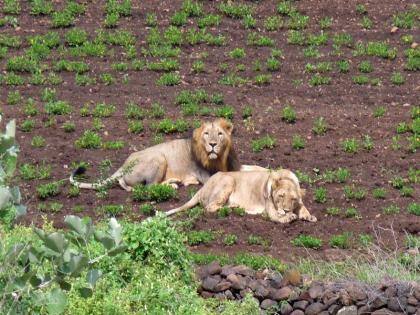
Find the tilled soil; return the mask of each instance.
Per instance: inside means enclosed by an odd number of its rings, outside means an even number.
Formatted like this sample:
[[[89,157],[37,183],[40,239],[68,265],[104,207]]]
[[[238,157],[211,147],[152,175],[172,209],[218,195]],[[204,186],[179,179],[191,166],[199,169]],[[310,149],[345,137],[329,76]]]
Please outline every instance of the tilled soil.
[[[226,218],[208,215],[199,218],[194,225],[194,230],[209,229],[239,236],[234,246],[223,245],[223,236],[210,243],[193,247],[196,252],[234,253],[240,251],[268,254],[287,260],[302,255],[329,257],[331,236],[347,231],[352,233],[355,241],[345,255],[360,247],[357,237],[364,232],[385,245],[394,246],[394,239],[401,246],[406,233],[420,234],[420,218],[406,211],[408,204],[419,199],[419,185],[412,182],[413,192],[411,197],[402,197],[399,191],[391,187],[389,181],[396,176],[406,178],[410,168],[418,168],[420,154],[407,151],[407,133],[400,137],[401,149],[392,150],[392,138],[399,122],[411,123],[410,113],[413,107],[419,105],[420,87],[420,75],[418,71],[404,71],[404,52],[409,46],[400,42],[401,35],[412,34],[415,41],[420,42],[417,25],[412,30],[400,29],[391,34],[393,14],[409,9],[416,1],[364,1],[368,15],[373,23],[371,30],[364,30],[360,25],[361,15],[356,12],[355,1],[315,1],[304,0],[295,2],[299,12],[311,18],[305,33],[320,33],[319,22],[322,17],[332,17],[328,45],[319,47],[322,56],[316,59],[303,57],[303,46],[287,44],[287,27],[273,32],[263,31],[263,20],[276,14],[277,1],[245,2],[256,7],[257,31],[275,40],[275,47],[283,50],[282,66],[278,72],[273,72],[270,84],[261,86],[250,83],[237,87],[223,85],[218,82],[225,74],[219,69],[222,63],[228,63],[228,73],[233,72],[237,64],[244,64],[246,70],[237,74],[252,79],[260,73],[268,73],[265,68],[260,72],[254,70],[253,63],[259,58],[264,66],[272,48],[247,46],[247,31],[240,20],[224,17],[219,27],[210,27],[209,32],[226,36],[226,45],[218,47],[201,44],[193,46],[186,44],[181,45],[180,66],[181,84],[173,87],[160,86],[155,82],[162,74],[148,70],[119,72],[111,68],[111,63],[128,62],[121,47],[113,45],[114,55],[103,58],[92,57],[72,59],[86,61],[90,67],[89,75],[96,77],[98,83],[90,86],[76,86],[73,73],[61,72],[64,83],[55,87],[58,99],[68,101],[74,108],[72,115],[56,116],[57,124],[52,127],[45,127],[48,117],[42,109],[41,92],[48,85],[36,86],[29,84],[16,88],[2,84],[0,102],[6,121],[16,117],[19,126],[26,118],[22,105],[7,106],[8,91],[19,90],[24,99],[34,98],[41,113],[33,118],[37,125],[31,133],[18,132],[17,137],[21,150],[19,164],[47,162],[52,165],[52,180],[65,179],[69,176],[73,162],[85,161],[92,165],[87,172],[93,181],[99,174],[98,167],[103,159],[112,160],[113,170],[119,167],[129,153],[153,145],[154,132],[149,127],[158,119],[144,118],[145,131],[137,135],[128,133],[128,120],[125,116],[126,103],[133,101],[147,108],[157,101],[165,108],[165,116],[174,120],[181,117],[180,108],[175,103],[175,98],[181,90],[205,89],[209,95],[222,92],[225,103],[234,107],[234,144],[242,163],[274,168],[281,167],[297,170],[314,176],[329,169],[348,168],[352,174],[345,184],[330,183],[320,180],[312,185],[302,184],[308,191],[304,201],[306,206],[318,219],[317,223],[297,221],[287,225],[280,225],[258,217],[232,215]],[[49,198],[46,202],[61,202],[64,206],[60,212],[47,214],[48,219],[61,226],[65,215],[73,212],[74,205],[83,205],[85,210],[77,214],[101,219],[105,215],[94,209],[105,204],[123,204],[128,207],[118,218],[128,217],[139,221],[145,218],[138,210],[139,204],[132,201],[130,194],[117,187],[111,189],[107,198],[101,199],[92,191],[84,191],[76,198],[68,198],[68,183],[57,197]],[[145,25],[146,13],[156,13],[160,29],[169,26],[169,17],[182,7],[181,1],[142,1],[133,5],[132,17],[121,17],[118,29],[126,29],[135,34],[138,57],[147,62],[155,59],[141,55],[141,49],[147,47],[146,38],[150,28]],[[100,133],[104,141],[123,140],[127,145],[118,151],[76,149],[74,143],[86,130],[92,128],[92,117],[82,117],[78,111],[87,103],[96,104],[101,102],[114,104],[118,110],[110,117],[102,119],[104,126]],[[366,56],[354,56],[351,48],[342,48],[343,56],[333,55],[332,41],[333,33],[347,32],[353,36],[353,45],[358,41],[384,41],[399,50],[395,60]],[[52,29],[49,18],[29,15],[29,4],[23,2],[17,30],[7,25],[0,28],[0,34],[18,35],[22,37],[56,30],[61,36],[63,45],[66,29]],[[335,69],[325,75],[331,76],[331,84],[317,87],[308,85],[312,74],[305,72],[305,64],[324,61],[335,62],[342,59],[350,61],[350,72],[342,74]],[[41,201],[36,196],[36,187],[49,181],[20,181],[21,189],[29,210],[22,222],[41,224],[44,213],[36,208]],[[88,1],[86,14],[76,19],[75,25],[86,30],[92,38],[104,19],[104,0],[93,3]],[[362,135],[370,135],[375,147],[369,152],[361,149],[355,155],[344,152],[339,144],[346,138],[362,139]],[[361,74],[357,65],[364,60],[370,61],[375,70],[367,76],[381,79],[380,85],[357,85],[352,82],[352,76]],[[289,242],[301,234],[309,234],[324,240],[320,251],[294,248]],[[268,134],[276,140],[275,148],[253,154],[251,141]],[[352,184],[369,192],[364,200],[346,200],[343,194],[343,186]],[[357,218],[347,218],[343,215],[327,217],[326,208],[357,208]],[[166,210],[186,202],[190,190],[182,187],[179,192],[179,200],[158,204],[159,209]],[[326,135],[318,136],[311,131],[316,117],[324,117],[328,125]],[[281,111],[287,104],[297,111],[297,121],[291,125],[282,120]],[[205,72],[198,74],[191,73],[191,66],[199,54],[208,52],[208,57],[204,59]],[[325,187],[328,191],[327,203],[315,203],[313,192],[316,187]],[[248,245],[247,239],[252,233],[272,242],[270,246]],[[7,58],[22,54],[29,44],[25,41],[21,49],[10,49],[6,59],[0,60],[1,69],[5,72]],[[307,140],[303,150],[292,149],[292,136],[301,134]],[[118,82],[108,86],[100,83],[99,77],[102,72],[112,73]],[[206,13],[217,14],[220,1],[202,1]],[[403,85],[392,85],[390,78],[394,71],[400,71],[406,79]],[[30,146],[33,135],[42,135],[46,140],[46,146],[41,148]],[[237,47],[245,48],[246,57],[232,60],[228,52]],[[382,200],[373,198],[372,191],[381,187],[387,191],[386,199]],[[242,109],[248,105],[252,107],[253,114],[248,122],[241,118]],[[76,124],[75,133],[64,133],[62,126],[67,120]],[[399,214],[385,215],[382,208],[397,205],[401,210]],[[378,105],[387,109],[384,116],[375,119],[373,112]],[[49,66],[61,58],[54,49],[46,62]],[[165,135],[164,141],[187,136],[187,134]],[[189,18],[184,30],[197,24],[197,18]],[[120,83],[124,73],[128,73],[129,83]],[[185,117],[190,123],[196,118]]]

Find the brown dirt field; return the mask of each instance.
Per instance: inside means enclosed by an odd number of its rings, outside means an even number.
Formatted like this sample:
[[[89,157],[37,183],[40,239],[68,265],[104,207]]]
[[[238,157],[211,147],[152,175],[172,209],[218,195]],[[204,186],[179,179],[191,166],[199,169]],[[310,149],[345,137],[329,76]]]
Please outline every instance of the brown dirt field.
[[[72,162],[85,161],[91,165],[87,174],[94,180],[98,174],[98,166],[103,159],[112,160],[113,170],[119,167],[129,153],[152,145],[154,134],[150,127],[157,119],[144,118],[144,132],[137,135],[128,133],[128,120],[125,116],[126,102],[133,101],[148,109],[156,101],[165,108],[165,118],[176,119],[182,117],[179,106],[175,104],[175,98],[181,90],[205,89],[209,95],[222,92],[226,104],[234,106],[234,144],[242,163],[275,168],[280,166],[310,174],[340,167],[349,169],[352,175],[345,184],[319,181],[311,185],[302,184],[308,191],[304,201],[307,207],[318,219],[317,223],[297,222],[287,225],[274,224],[259,217],[239,217],[234,215],[221,219],[211,215],[201,216],[194,225],[194,230],[205,229],[222,230],[224,234],[236,234],[240,240],[234,246],[224,246],[222,236],[209,244],[196,246],[193,251],[202,252],[234,253],[240,251],[269,254],[287,261],[300,256],[325,256],[331,236],[348,231],[356,238],[363,232],[375,237],[374,232],[381,228],[394,229],[398,243],[402,245],[406,233],[420,234],[420,217],[407,213],[408,204],[419,201],[419,183],[410,184],[413,189],[412,197],[403,197],[388,182],[397,175],[406,178],[410,168],[419,168],[419,153],[407,152],[407,134],[401,135],[401,149],[392,150],[392,138],[399,122],[411,123],[410,113],[412,108],[420,105],[420,72],[404,70],[404,50],[410,46],[399,41],[403,34],[412,34],[415,41],[420,42],[418,25],[411,29],[401,29],[391,34],[393,14],[409,9],[417,1],[362,1],[373,24],[371,29],[365,31],[360,25],[361,15],[355,11],[356,1],[318,1],[302,0],[295,2],[300,13],[311,17],[305,33],[320,33],[319,20],[327,16],[333,18],[327,45],[319,47],[321,58],[308,58],[303,56],[303,46],[287,44],[287,27],[269,33],[262,28],[266,17],[276,15],[277,1],[243,2],[256,7],[257,30],[275,41],[274,47],[282,49],[284,53],[279,71],[273,72],[270,84],[261,86],[250,83],[237,87],[220,84],[220,64],[225,63],[229,65],[228,73],[233,72],[236,64],[244,64],[246,69],[237,75],[253,79],[257,74],[268,73],[264,65],[271,52],[271,48],[247,46],[247,32],[240,20],[223,17],[220,26],[207,29],[214,34],[220,33],[226,36],[226,45],[220,47],[201,44],[192,46],[185,43],[181,46],[180,67],[181,84],[172,87],[158,86],[156,81],[162,73],[147,70],[122,72],[111,69],[112,62],[129,62],[121,47],[107,45],[114,50],[114,56],[67,58],[87,62],[90,67],[89,75],[96,77],[98,83],[87,86],[77,86],[73,73],[61,72],[63,83],[55,87],[58,99],[68,101],[73,107],[72,115],[56,116],[57,126],[45,127],[48,117],[43,108],[41,92],[48,84],[37,86],[28,83],[17,88],[1,84],[0,104],[5,116],[3,122],[15,117],[19,126],[27,118],[23,110],[24,105],[7,106],[7,96],[10,91],[19,90],[23,99],[34,98],[40,113],[33,118],[36,124],[31,134],[18,130],[17,139],[21,149],[19,164],[47,162],[53,166],[51,180],[20,181],[20,186],[30,213],[22,220],[24,224],[41,224],[44,214],[58,226],[62,225],[64,215],[73,213],[72,206],[83,205],[86,209],[78,215],[100,218],[105,216],[94,209],[103,204],[123,204],[128,207],[118,218],[145,219],[138,210],[139,204],[132,201],[130,194],[117,187],[111,189],[107,198],[99,199],[93,191],[82,191],[79,197],[69,198],[67,182],[58,196],[47,199],[47,202],[61,202],[64,206],[60,212],[46,214],[36,209],[40,201],[35,194],[37,186],[52,180],[65,179],[70,175]],[[147,48],[147,35],[150,29],[145,23],[146,13],[156,13],[160,29],[169,26],[169,17],[181,7],[182,1],[142,1],[133,5],[132,17],[121,17],[117,30],[124,29],[131,31],[136,37],[136,46],[138,59],[149,62],[156,59],[141,53],[141,48]],[[105,127],[99,131],[104,141],[123,140],[127,145],[121,150],[87,149],[76,149],[74,143],[84,131],[91,128],[93,117],[81,117],[78,110],[88,103],[96,104],[102,102],[114,104],[118,110],[110,117],[101,119]],[[353,45],[358,41],[385,41],[398,50],[396,59],[392,60],[371,56],[353,56],[351,48],[342,48],[343,56],[333,55],[332,36],[345,31],[353,36]],[[18,30],[8,26],[0,27],[0,34],[25,36],[45,33],[52,30],[59,32],[63,46],[67,29],[51,29],[50,17],[37,17],[29,14],[29,5],[25,2],[22,6]],[[92,38],[96,29],[100,28],[104,15],[104,1],[87,2],[86,14],[76,19],[75,25],[86,30]],[[333,70],[325,74],[331,77],[331,84],[313,87],[308,84],[312,74],[305,72],[305,64],[322,61],[333,62]],[[370,135],[375,147],[369,152],[362,149],[353,155],[342,151],[340,144],[346,137],[361,139],[363,135]],[[363,60],[369,60],[375,69],[367,76],[381,79],[379,86],[354,84],[351,77],[361,74],[357,66]],[[309,234],[324,240],[321,250],[305,250],[291,246],[290,241],[301,234]],[[252,153],[251,141],[267,134],[276,139],[275,149]],[[368,192],[365,199],[347,201],[343,194],[343,187],[352,183]],[[346,208],[353,207],[357,209],[360,217],[327,216],[326,209],[332,207]],[[204,73],[194,74],[190,69],[198,53],[208,52]],[[181,187],[178,200],[158,204],[159,209],[166,210],[184,203],[188,198],[188,189]],[[287,103],[297,111],[297,123],[289,124],[281,120],[281,110]],[[313,134],[312,129],[315,118],[323,116],[329,126],[325,135],[319,136]],[[271,241],[270,248],[247,244],[247,237],[253,233]],[[30,46],[24,40],[21,49],[10,49],[6,58],[0,60],[0,69],[5,75],[7,59],[15,55],[22,55],[24,49]],[[315,202],[313,192],[316,187],[328,188],[328,201],[322,204]],[[307,142],[303,150],[292,149],[292,138],[296,134],[302,135]],[[241,118],[241,111],[247,104],[253,108],[252,127]],[[99,77],[102,72],[112,73],[118,82],[108,86],[100,83]],[[204,12],[217,14],[220,1],[203,1]],[[334,63],[342,59],[350,61],[349,73],[338,73]],[[394,71],[402,72],[406,82],[401,85],[393,85],[389,79]],[[41,148],[31,147],[32,135],[42,135],[46,140],[46,146]],[[228,52],[237,47],[245,48],[246,56],[240,59],[231,59]],[[380,186],[388,192],[384,200],[373,198],[372,191]],[[399,214],[385,215],[382,208],[396,204],[401,210]],[[72,133],[65,133],[61,125],[67,121],[75,122],[76,130]],[[61,57],[55,49],[44,63],[51,66]],[[375,118],[372,113],[377,106],[385,106],[386,112],[383,117]],[[384,243],[393,246],[391,233],[382,231]],[[260,59],[264,69],[258,73],[252,66],[255,59]],[[189,18],[183,31],[197,24],[197,18]],[[164,141],[187,136],[187,134],[164,135]],[[124,73],[128,73],[129,84],[120,83]],[[184,117],[189,122],[210,117]],[[349,253],[360,248],[356,241]],[[206,104],[213,109],[218,107],[213,104]]]

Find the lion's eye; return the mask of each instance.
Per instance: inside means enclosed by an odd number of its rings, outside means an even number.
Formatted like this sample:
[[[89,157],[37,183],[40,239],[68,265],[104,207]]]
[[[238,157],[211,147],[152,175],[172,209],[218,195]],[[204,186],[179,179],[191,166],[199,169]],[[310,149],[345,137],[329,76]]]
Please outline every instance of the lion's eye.
[[[224,135],[222,134],[224,133],[219,132],[218,135],[219,137]]]
[[[204,136],[209,136],[209,133],[208,132],[204,132]]]

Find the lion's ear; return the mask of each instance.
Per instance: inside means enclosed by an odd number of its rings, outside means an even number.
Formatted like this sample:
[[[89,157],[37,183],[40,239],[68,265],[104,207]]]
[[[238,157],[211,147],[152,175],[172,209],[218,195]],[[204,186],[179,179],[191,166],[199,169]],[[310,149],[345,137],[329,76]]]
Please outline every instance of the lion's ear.
[[[233,124],[225,119],[221,118],[222,119],[218,119],[218,122],[223,129],[230,135],[232,134],[233,130]]]
[[[300,188],[300,195],[302,199],[306,194],[306,189],[304,189]]]
[[[269,178],[266,183],[266,185],[264,191],[264,197],[265,199],[269,199],[271,197],[272,191],[273,180],[270,178]]]

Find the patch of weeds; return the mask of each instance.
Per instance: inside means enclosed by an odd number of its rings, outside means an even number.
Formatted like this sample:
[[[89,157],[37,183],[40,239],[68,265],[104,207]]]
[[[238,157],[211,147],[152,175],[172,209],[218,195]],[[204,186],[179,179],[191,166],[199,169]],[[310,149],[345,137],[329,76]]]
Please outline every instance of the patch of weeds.
[[[237,59],[242,58],[246,56],[245,49],[241,48],[234,48],[233,50],[229,52],[229,56],[232,58],[233,58]]]
[[[301,30],[306,28],[309,21],[309,16],[303,15],[296,11],[294,11],[289,14],[289,19],[287,25],[289,29],[294,30]]]
[[[45,146],[46,142],[45,138],[41,137],[43,136],[36,135],[32,137],[31,144],[34,147],[38,148],[43,147]]]
[[[327,124],[324,118],[325,117],[319,117],[315,119],[312,129],[313,133],[317,135],[324,135],[326,132],[328,128]]]
[[[268,240],[267,240],[260,236],[251,234],[251,235],[248,236],[247,243],[250,245],[260,245],[265,247],[269,247],[271,244],[272,243]]]
[[[373,237],[368,234],[364,234],[364,233],[359,235],[358,241],[361,246],[366,247],[370,246],[373,242]]]
[[[245,29],[254,29],[256,26],[256,20],[251,14],[247,14],[247,15],[243,17],[242,22],[243,25]]]
[[[108,205],[104,205],[100,207],[100,211],[104,213],[113,217],[115,217],[120,214],[124,211],[124,206],[122,205],[114,204],[110,204]]]
[[[387,215],[397,214],[400,213],[400,208],[396,205],[391,205],[383,208],[383,213]]]
[[[171,25],[176,26],[182,26],[186,24],[188,16],[186,12],[181,11],[177,11],[179,12],[175,12],[170,18],[170,21]]]
[[[159,85],[168,86],[172,86],[180,84],[180,80],[181,82],[179,75],[176,73],[165,73],[157,80],[157,84]]]
[[[279,30],[282,26],[283,23],[281,18],[278,16],[268,16],[264,21],[263,25],[266,31],[275,31]]]
[[[153,103],[149,111],[149,116],[152,118],[161,118],[164,116],[165,112],[163,106],[158,103]],[[135,117],[130,117],[133,118]]]
[[[382,188],[377,188],[373,190],[372,194],[375,199],[385,199],[386,197],[386,190]]]
[[[270,135],[266,135],[266,136],[260,138],[252,141],[252,149],[254,153],[260,152],[266,149],[273,149],[276,143],[275,139],[273,139]]]
[[[70,114],[73,110],[71,105],[65,101],[61,101],[60,100],[56,101],[51,101],[45,104],[44,108],[46,113],[50,115],[63,115]]]
[[[396,176],[391,179],[390,183],[393,188],[400,189],[405,185],[405,180],[400,176]]]
[[[416,22],[416,15],[418,19],[418,11],[416,14],[416,7],[413,7],[409,10],[400,12],[394,15],[393,16],[392,21],[393,19],[393,25],[399,28],[409,29],[413,28]]]
[[[144,126],[142,122],[140,121],[133,120],[128,123],[128,132],[133,134],[137,134],[141,133],[144,129]]]
[[[252,116],[252,111],[253,113],[252,107],[248,105],[247,105],[243,108],[242,113],[242,118],[245,119],[246,119]]]
[[[209,14],[199,19],[198,18],[197,24],[199,28],[204,28],[214,26],[218,26],[220,23],[222,19],[220,15]]]
[[[409,45],[413,43],[414,42],[414,38],[413,35],[409,34],[405,34],[401,36],[400,41],[403,44]]]
[[[400,195],[403,197],[412,197],[414,189],[412,187],[405,185],[402,187],[401,187],[400,191]]]
[[[115,105],[111,104],[102,103],[98,103],[92,112],[93,117],[102,118],[113,116],[112,115],[116,110],[116,109]]]
[[[94,131],[90,130],[86,130],[80,137],[80,138],[75,141],[75,145],[77,148],[92,149],[97,149],[101,148],[102,144],[102,140],[101,136]]]
[[[328,29],[331,28],[332,24],[333,21],[331,17],[324,17],[319,21],[319,25],[322,30]]]
[[[357,139],[353,138],[349,138],[351,139],[346,139],[341,142],[341,146],[344,152],[352,154],[357,153],[359,149],[360,145]]]
[[[384,116],[384,115],[386,112],[386,110],[384,106],[379,106],[375,107],[373,114],[374,117],[377,118]]]
[[[393,72],[391,76],[391,82],[395,85],[401,85],[405,83],[405,80],[403,76],[400,72]]]
[[[305,66],[305,71],[310,73],[321,72],[328,72],[332,70],[332,66],[330,62],[322,62],[315,64],[307,63]]]
[[[120,140],[115,140],[117,141],[111,141],[103,142],[102,146],[104,149],[113,150],[119,150],[125,147],[125,142]]]
[[[280,70],[281,62],[274,57],[269,57],[266,62],[266,66],[268,71],[272,71],[272,72]]]
[[[345,211],[345,217],[350,218],[354,218],[358,216],[358,212],[356,208],[354,208],[350,207],[352,208],[347,208]]]
[[[56,202],[52,202],[48,203],[40,203],[37,205],[37,209],[42,212],[49,213],[57,213],[61,212],[62,208],[63,208],[63,204]]]
[[[231,18],[239,19],[252,14],[254,10],[251,6],[244,4],[240,4],[229,2],[221,2],[219,6],[219,11],[220,11],[225,15]]]
[[[360,25],[363,27],[361,28],[367,29],[371,29],[372,25],[373,24],[371,19],[367,16],[363,16],[361,20]]]
[[[168,119],[164,119],[156,123],[152,124],[151,128],[156,131],[166,133],[166,134],[178,132],[185,132],[188,128],[188,124],[185,120],[181,119],[179,119],[174,122],[172,120]]]
[[[367,151],[371,151],[374,147],[373,141],[369,135],[364,135],[362,141],[362,145],[363,149]]]
[[[338,33],[334,34],[333,39],[333,44],[338,47],[342,47],[343,46],[348,47],[352,47],[353,43],[353,39],[351,35],[351,34],[343,32],[344,33]]]
[[[342,210],[340,209],[342,208],[335,207],[331,207],[326,209],[326,213],[331,216],[338,216],[340,215]]]
[[[352,243],[351,239],[352,237],[352,233],[348,232],[344,232],[344,233],[333,236],[330,240],[330,246],[334,248],[347,249],[351,247],[351,243]]]
[[[65,36],[66,42],[69,46],[79,46],[87,42],[88,38],[88,33],[84,30],[76,27],[68,31]]]
[[[305,43],[305,36],[303,32],[294,30],[290,30],[289,32],[288,30],[287,41],[288,43],[294,45],[304,45]]]
[[[291,239],[291,244],[296,247],[302,247],[306,248],[319,249],[322,245],[322,240],[315,237],[309,235],[301,234],[296,238],[292,240]]]
[[[402,134],[410,131],[410,126],[405,122],[401,122],[397,124],[396,131],[398,134]]]
[[[139,207],[140,212],[144,215],[148,216],[153,214],[155,213],[155,209],[153,205],[150,203],[145,203]]]
[[[264,47],[270,47],[274,46],[274,41],[273,39],[266,36],[261,35],[256,32],[250,32],[247,37],[247,44],[251,46]]]
[[[192,72],[195,73],[201,73],[205,72],[205,63],[203,61],[199,60],[197,61],[195,61],[192,65]]]
[[[318,203],[325,203],[327,200],[327,195],[328,191],[326,188],[322,187],[317,187],[319,188],[315,188],[314,193],[314,200]]]
[[[187,241],[188,245],[193,246],[199,245],[202,244],[207,244],[214,240],[215,238],[214,232],[210,230],[204,231],[206,230],[201,230],[199,231],[192,231],[187,233]]]
[[[162,202],[171,199],[175,198],[177,196],[177,192],[172,186],[165,184],[161,184],[141,185],[142,184],[134,186],[132,193],[133,201],[151,201]]]
[[[152,13],[147,13],[146,16],[145,22],[148,27],[156,27],[158,24],[157,18],[156,14]]]
[[[271,74],[261,74],[256,76],[255,76],[254,80],[256,85],[259,86],[268,85],[270,82],[272,77]]]
[[[296,9],[294,6],[293,6],[291,1],[287,1],[287,0],[285,1],[281,1],[277,6],[277,12],[282,15],[287,16],[288,16],[297,10]]]
[[[356,189],[354,185],[350,186],[346,185],[348,186],[344,186],[344,195],[347,200],[355,199],[360,201],[361,200],[365,199],[367,192],[365,189]]]
[[[16,105],[22,101],[22,97],[18,89],[14,91],[9,91],[8,95],[7,96],[7,103],[10,105]]]
[[[80,194],[80,188],[76,186],[72,185],[71,185],[68,191],[68,196],[74,198],[79,196]]]
[[[363,73],[369,73],[373,71],[373,65],[368,61],[362,61],[358,66],[359,71]]]
[[[328,41],[328,34],[325,32],[321,31],[318,35],[314,34],[308,34],[307,40],[307,44],[311,46],[316,46],[327,45]]]
[[[113,84],[115,81],[115,80],[114,76],[110,73],[103,73],[100,75],[100,79],[102,83],[108,86]]]
[[[414,202],[410,203],[407,207],[407,211],[411,214],[418,216],[420,216],[420,203]]]
[[[299,150],[304,149],[305,145],[305,138],[302,136],[297,134],[293,136],[292,141],[292,148],[296,150]]]
[[[234,234],[227,234],[224,238],[223,243],[228,246],[231,246],[237,243],[238,239],[238,236]]]
[[[303,54],[305,58],[317,58],[321,57],[321,54],[318,48],[313,46],[310,46],[303,49]]]
[[[228,216],[232,213],[232,208],[225,206],[223,207],[222,207],[217,210],[217,214],[218,218],[224,218]]]
[[[35,122],[33,120],[29,119],[26,120],[21,124],[20,129],[24,132],[31,132],[35,126]]]
[[[295,110],[289,105],[286,105],[282,110],[282,120],[283,120],[289,123],[295,123],[297,119],[297,115]]]
[[[332,78],[328,76],[323,76],[319,74],[315,74],[310,80],[309,83],[311,86],[315,86],[326,85],[330,84],[332,80]]]
[[[61,188],[64,184],[64,181],[54,181],[49,183],[40,185],[36,188],[37,194],[40,199],[45,199],[49,197],[57,196],[60,192]]]

